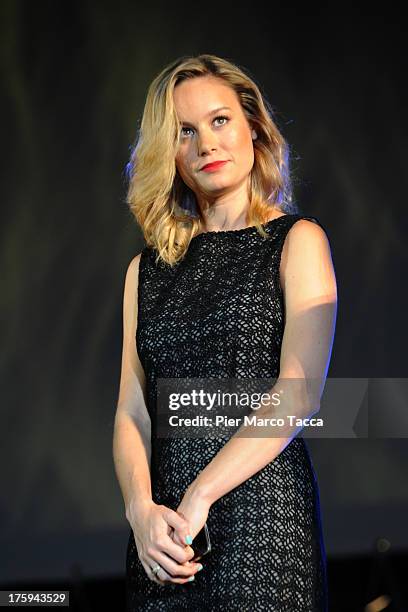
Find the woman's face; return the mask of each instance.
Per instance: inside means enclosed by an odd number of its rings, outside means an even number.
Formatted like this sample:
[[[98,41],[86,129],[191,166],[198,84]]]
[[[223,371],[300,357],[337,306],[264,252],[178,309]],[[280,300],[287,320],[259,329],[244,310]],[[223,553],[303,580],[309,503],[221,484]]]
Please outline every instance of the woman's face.
[[[176,157],[176,167],[183,180],[194,192],[199,200],[202,193],[210,200],[238,189],[247,182],[254,162],[253,140],[251,130],[236,93],[223,81],[215,77],[206,76],[188,79],[177,85],[174,91],[174,101],[177,115],[182,125],[179,148]],[[207,164],[220,160],[228,162],[206,172],[202,168]]]

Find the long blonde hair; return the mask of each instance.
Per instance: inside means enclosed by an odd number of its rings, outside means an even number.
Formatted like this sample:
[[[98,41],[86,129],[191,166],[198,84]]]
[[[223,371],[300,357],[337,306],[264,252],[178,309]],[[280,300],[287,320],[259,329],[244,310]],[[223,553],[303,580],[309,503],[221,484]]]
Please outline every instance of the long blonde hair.
[[[127,168],[129,184],[126,200],[134,217],[141,228],[147,245],[156,248],[158,258],[172,266],[184,257],[191,239],[200,232],[203,220],[202,213],[197,205],[197,216],[193,216],[182,209],[186,198],[195,199],[193,192],[184,182],[177,171],[175,159],[180,139],[181,125],[176,113],[173,97],[174,88],[183,80],[202,76],[213,76],[221,79],[235,91],[248,121],[258,134],[254,144],[254,164],[251,172],[249,193],[250,201],[247,223],[256,226],[261,235],[266,235],[262,226],[269,218],[272,206],[286,212],[298,212],[297,206],[292,202],[292,188],[289,165],[289,147],[273,120],[273,111],[257,85],[240,67],[222,58],[207,53],[196,56],[184,56],[172,62],[155,77],[148,90],[142,120]],[[204,208],[210,205],[203,201]]]

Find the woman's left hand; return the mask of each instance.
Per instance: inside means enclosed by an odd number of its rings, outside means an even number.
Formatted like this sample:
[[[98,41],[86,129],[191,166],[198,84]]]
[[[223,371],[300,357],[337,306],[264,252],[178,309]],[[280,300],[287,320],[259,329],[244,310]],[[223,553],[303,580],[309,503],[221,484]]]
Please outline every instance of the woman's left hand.
[[[189,488],[186,491],[176,511],[182,515],[185,519],[189,521],[190,527],[190,534],[194,540],[195,537],[203,527],[208,517],[210,507],[210,503],[201,495]],[[171,536],[175,542],[184,546],[187,544],[184,542],[178,534],[176,530],[173,530]]]

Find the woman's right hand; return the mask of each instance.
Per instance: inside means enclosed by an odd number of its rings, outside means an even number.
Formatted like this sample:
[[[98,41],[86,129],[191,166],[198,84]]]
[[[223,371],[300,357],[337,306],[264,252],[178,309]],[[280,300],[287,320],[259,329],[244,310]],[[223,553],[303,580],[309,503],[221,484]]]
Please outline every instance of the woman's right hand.
[[[168,583],[174,583],[183,584],[189,581],[190,577],[199,571],[200,563],[190,562],[194,555],[193,549],[188,545],[182,546],[176,543],[170,536],[173,529],[177,529],[179,534],[183,534],[184,540],[189,533],[190,527],[188,521],[171,509],[163,505],[157,504],[150,500],[138,508],[137,512],[130,509],[128,519],[132,527],[139,558],[149,578],[161,585]],[[162,567],[156,575],[151,571],[158,564]]]

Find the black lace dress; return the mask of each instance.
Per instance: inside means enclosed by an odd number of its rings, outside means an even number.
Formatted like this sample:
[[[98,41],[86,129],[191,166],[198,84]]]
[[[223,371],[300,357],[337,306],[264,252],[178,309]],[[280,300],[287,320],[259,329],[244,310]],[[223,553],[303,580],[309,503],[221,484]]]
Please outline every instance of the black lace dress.
[[[201,233],[191,240],[186,256],[172,269],[161,261],[156,265],[154,249],[144,247],[139,269],[137,350],[146,375],[148,408],[152,422],[152,448],[151,475],[153,500],[176,510],[188,486],[225,444],[224,438],[161,438],[156,436],[155,400],[158,378],[274,378],[278,376],[284,321],[283,296],[279,279],[279,268],[283,243],[290,228],[301,218],[320,224],[315,217],[287,214],[263,224],[269,238],[264,239],[254,226],[238,230]],[[126,561],[127,611],[139,611],[307,612],[327,610],[326,557],[322,534],[318,485],[305,440],[299,434],[273,461],[213,504],[210,509],[207,522],[213,549],[203,560],[204,568],[192,582],[162,586],[149,579],[138,557],[132,529],[129,536]]]

